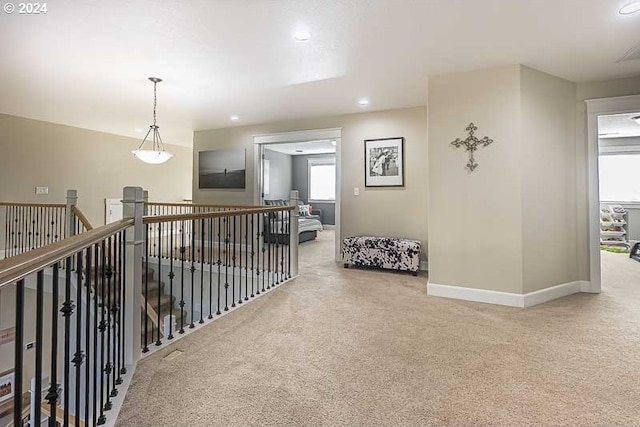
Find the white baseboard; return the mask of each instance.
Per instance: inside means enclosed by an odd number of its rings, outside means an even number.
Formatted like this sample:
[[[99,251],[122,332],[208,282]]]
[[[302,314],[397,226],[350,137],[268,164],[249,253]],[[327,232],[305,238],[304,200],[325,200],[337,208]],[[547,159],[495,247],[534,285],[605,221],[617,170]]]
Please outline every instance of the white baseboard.
[[[576,293],[583,292],[583,288],[588,287],[588,282],[580,281],[576,281],[554,286],[525,294],[521,294],[495,291],[463,287],[428,283],[427,288],[427,294],[431,296],[442,297],[477,302],[494,304],[522,308],[533,306]]]

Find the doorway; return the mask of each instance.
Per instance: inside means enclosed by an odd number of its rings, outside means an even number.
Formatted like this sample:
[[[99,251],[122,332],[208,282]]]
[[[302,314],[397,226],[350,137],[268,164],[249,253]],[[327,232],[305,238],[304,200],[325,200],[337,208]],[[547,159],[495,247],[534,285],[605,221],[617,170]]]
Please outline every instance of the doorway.
[[[300,207],[299,237],[301,247],[307,252],[311,246],[324,245],[318,253],[333,254],[332,259],[340,260],[340,183],[341,179],[340,164],[341,129],[324,129],[255,136],[255,185],[254,200],[256,204],[275,204],[289,201],[291,190],[297,191],[297,203]]]
[[[640,238],[640,177],[637,172],[640,168],[640,96],[629,96],[625,97],[591,100],[587,101],[588,149],[589,227],[589,292],[597,293],[601,292],[603,274],[610,274],[613,268],[640,269],[640,265],[628,258],[628,251]]]

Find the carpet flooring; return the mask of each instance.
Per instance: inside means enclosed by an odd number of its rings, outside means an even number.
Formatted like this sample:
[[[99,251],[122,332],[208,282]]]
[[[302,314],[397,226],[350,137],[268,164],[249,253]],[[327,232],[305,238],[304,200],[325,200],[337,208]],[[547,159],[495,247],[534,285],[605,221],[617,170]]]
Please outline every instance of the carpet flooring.
[[[398,273],[342,268],[331,260],[333,232],[324,231],[318,240],[302,244],[300,277],[140,362],[117,422],[121,426],[636,426],[640,425],[640,264],[621,254],[603,252],[603,293],[599,295],[577,294],[525,310],[425,296],[427,275],[413,276]],[[174,357],[162,358],[177,349],[184,352]]]

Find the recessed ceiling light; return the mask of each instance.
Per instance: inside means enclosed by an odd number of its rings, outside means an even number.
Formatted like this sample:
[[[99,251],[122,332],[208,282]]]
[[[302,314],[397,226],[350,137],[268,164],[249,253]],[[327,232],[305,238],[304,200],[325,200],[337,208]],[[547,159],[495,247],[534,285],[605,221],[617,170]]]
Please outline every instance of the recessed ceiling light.
[[[638,124],[640,125],[640,116],[636,116],[631,119],[633,120]]]
[[[358,104],[363,107],[366,106],[368,106],[370,102],[369,101],[369,100],[365,98],[358,100]]]
[[[137,128],[133,130],[136,131],[134,132],[141,133],[142,131],[142,129],[138,128]]]
[[[640,11],[640,1],[634,1],[630,3],[629,3],[621,8],[618,12],[622,15],[627,15],[635,13],[639,11]]]
[[[230,118],[230,120],[234,121],[238,121],[239,119],[240,118],[236,115],[232,115]]]
[[[311,35],[309,31],[303,29],[299,29],[294,32],[293,36],[295,40],[303,42],[304,41],[308,41],[311,37]]]

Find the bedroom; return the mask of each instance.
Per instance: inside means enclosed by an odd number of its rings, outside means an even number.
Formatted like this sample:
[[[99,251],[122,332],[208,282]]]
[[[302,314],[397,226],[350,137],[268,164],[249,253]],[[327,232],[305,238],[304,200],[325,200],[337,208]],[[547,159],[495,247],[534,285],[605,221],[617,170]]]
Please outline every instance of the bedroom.
[[[335,239],[336,185],[336,142],[332,140],[317,140],[304,142],[271,144],[265,147],[262,161],[263,181],[262,197],[265,205],[290,204],[292,190],[297,191],[297,203],[299,207],[299,243],[310,245],[323,245],[333,247]]]

